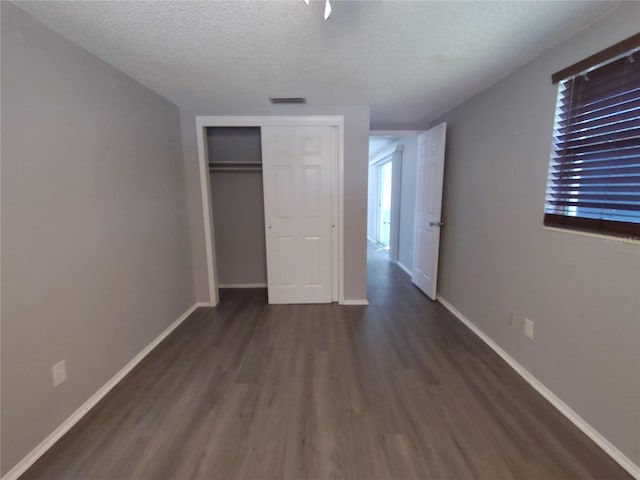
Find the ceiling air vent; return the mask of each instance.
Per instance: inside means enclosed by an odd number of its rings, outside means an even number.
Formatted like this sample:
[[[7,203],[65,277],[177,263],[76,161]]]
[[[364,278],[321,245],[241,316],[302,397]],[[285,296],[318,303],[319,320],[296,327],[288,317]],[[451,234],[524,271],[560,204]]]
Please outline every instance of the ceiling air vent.
[[[275,97],[269,99],[272,104],[306,104],[306,99],[303,97]]]

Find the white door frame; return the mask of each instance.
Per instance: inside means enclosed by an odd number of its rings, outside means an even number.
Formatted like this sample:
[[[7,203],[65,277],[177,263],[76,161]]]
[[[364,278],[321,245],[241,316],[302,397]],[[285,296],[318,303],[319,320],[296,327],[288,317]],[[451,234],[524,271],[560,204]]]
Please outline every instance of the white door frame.
[[[328,126],[337,128],[337,144],[338,148],[334,182],[332,205],[332,223],[335,227],[332,237],[332,300],[342,304],[344,300],[344,266],[343,255],[344,241],[343,237],[344,209],[344,180],[343,176],[344,164],[344,116],[294,116],[261,115],[257,116],[195,116],[202,203],[209,296],[211,305],[216,306],[219,300],[214,241],[214,229],[211,204],[211,189],[205,128],[210,127],[251,127],[274,126]]]
[[[375,242],[379,245],[384,245],[381,241],[381,223],[383,188],[383,173],[382,169],[384,165],[390,165],[392,172],[393,170],[393,164],[392,157],[388,157],[387,159],[375,164],[374,167],[377,171],[376,176],[376,181],[375,190],[376,196],[375,229]],[[391,248],[391,232],[389,238],[389,248]],[[390,222],[390,232],[392,230]],[[391,188],[393,191],[393,186]]]

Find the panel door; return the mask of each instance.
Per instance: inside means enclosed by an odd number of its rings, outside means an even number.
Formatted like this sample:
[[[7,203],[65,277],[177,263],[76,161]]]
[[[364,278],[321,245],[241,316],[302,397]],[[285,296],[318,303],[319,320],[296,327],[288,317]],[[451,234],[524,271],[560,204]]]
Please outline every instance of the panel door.
[[[446,123],[442,123],[419,135],[418,140],[418,152],[414,244],[414,254],[412,280],[429,298],[435,300],[436,296],[438,265],[441,221],[441,215],[445,153]]]
[[[337,154],[335,131],[330,127],[262,127],[263,178],[267,258],[267,270],[269,303],[330,303],[332,298],[332,206],[333,170]]]

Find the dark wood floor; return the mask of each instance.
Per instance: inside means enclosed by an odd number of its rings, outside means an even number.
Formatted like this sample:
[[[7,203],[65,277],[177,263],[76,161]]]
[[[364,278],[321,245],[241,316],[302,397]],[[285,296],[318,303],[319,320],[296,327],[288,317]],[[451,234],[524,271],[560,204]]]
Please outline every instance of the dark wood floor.
[[[522,380],[502,360],[437,303],[433,303],[412,286],[406,274],[371,251],[369,266],[369,308],[332,305],[268,306],[264,290],[224,291],[219,307],[199,309],[34,466],[22,479],[253,479],[424,479],[457,480],[627,479],[631,478]]]

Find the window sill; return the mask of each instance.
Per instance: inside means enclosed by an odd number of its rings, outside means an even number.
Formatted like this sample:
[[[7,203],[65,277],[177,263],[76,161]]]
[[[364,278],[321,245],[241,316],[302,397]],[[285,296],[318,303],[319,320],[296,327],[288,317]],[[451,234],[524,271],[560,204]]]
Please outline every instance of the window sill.
[[[623,237],[612,236],[596,233],[584,231],[547,226],[542,226],[543,230],[556,232],[587,237],[598,238],[605,244],[627,244],[640,246],[640,238],[635,238],[631,237],[627,238]]]

